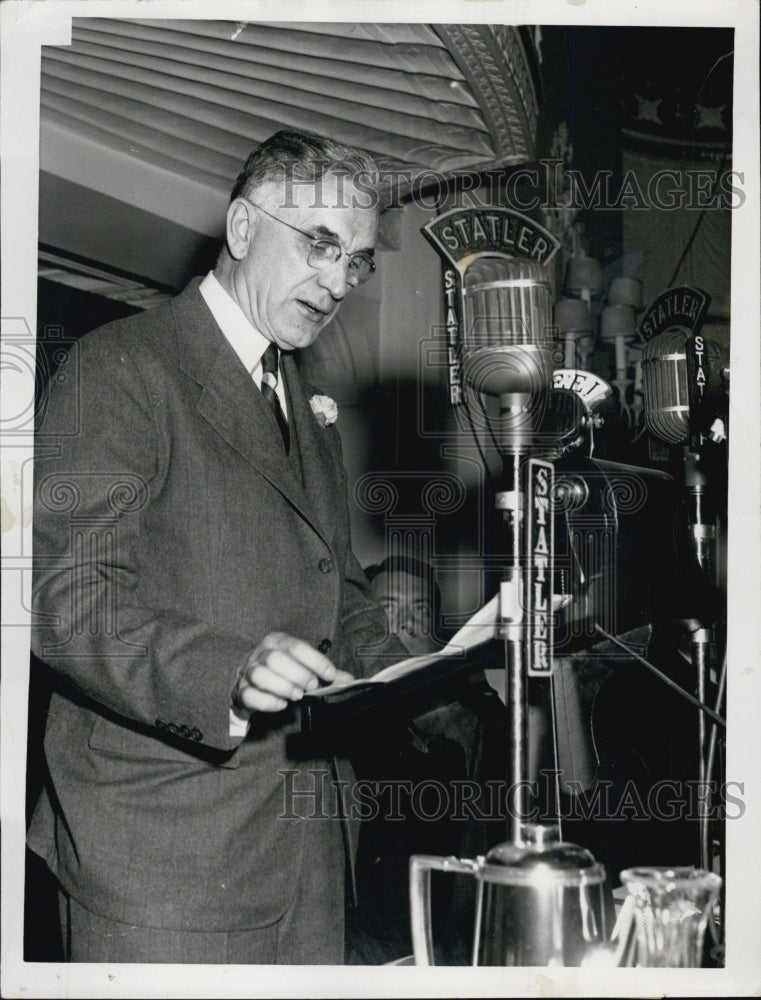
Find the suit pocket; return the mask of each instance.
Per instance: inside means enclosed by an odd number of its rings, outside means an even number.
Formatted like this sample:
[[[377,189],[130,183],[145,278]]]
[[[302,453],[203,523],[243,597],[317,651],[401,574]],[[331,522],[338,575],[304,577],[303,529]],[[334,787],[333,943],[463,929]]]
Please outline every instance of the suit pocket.
[[[203,745],[195,746],[186,741],[159,738],[132,727],[115,723],[103,716],[98,715],[95,720],[87,744],[92,749],[138,760],[172,762],[203,768],[223,767],[228,768],[238,768],[240,763],[239,754],[237,750],[231,754],[213,750]],[[183,747],[187,742],[188,750]]]

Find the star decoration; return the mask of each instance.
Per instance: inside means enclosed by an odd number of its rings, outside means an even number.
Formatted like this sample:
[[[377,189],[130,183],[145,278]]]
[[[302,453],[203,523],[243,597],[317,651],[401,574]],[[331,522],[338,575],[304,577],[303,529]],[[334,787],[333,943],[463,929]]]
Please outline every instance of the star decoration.
[[[652,121],[658,124],[662,124],[658,109],[663,102],[662,99],[649,100],[638,94],[635,97],[638,103],[638,109],[634,120]]]
[[[696,103],[696,107],[699,117],[696,128],[715,128],[724,129],[723,114],[726,108],[726,105],[710,108]]]

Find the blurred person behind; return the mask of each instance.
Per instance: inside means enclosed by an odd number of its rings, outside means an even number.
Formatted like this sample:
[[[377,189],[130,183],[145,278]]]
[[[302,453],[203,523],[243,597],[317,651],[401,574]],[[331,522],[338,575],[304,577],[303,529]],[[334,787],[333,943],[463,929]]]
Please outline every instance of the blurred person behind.
[[[348,962],[374,964],[397,960],[411,953],[408,887],[408,859],[413,853],[456,854],[474,857],[505,838],[505,820],[488,816],[488,806],[479,791],[476,802],[485,818],[463,817],[455,807],[454,782],[472,782],[481,790],[487,780],[504,781],[506,754],[504,708],[494,690],[486,683],[481,650],[471,654],[455,677],[436,684],[368,722],[352,761],[361,780],[378,782],[379,815],[364,823],[360,836],[357,869],[358,906],[348,908]],[[397,637],[413,657],[434,652],[446,643],[441,594],[431,564],[410,557],[394,556],[364,570],[370,582],[369,596],[385,608],[390,636]],[[473,908],[471,879],[434,879],[432,900],[439,961],[444,964],[468,964]],[[397,799],[404,817],[388,815],[391,800],[381,794],[385,783],[403,783]],[[419,798],[429,815],[416,815],[408,789],[423,789],[428,783],[432,796]],[[435,812],[437,794],[450,806],[441,817]]]

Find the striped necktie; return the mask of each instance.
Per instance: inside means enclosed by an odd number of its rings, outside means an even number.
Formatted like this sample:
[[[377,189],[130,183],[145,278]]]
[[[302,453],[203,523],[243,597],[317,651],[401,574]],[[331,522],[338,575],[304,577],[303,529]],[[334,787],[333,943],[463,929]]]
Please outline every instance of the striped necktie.
[[[276,389],[278,382],[278,348],[274,343],[270,343],[261,358],[262,366],[262,376],[261,391],[262,395],[272,410],[281,432],[286,453],[289,453],[290,439],[289,428]]]

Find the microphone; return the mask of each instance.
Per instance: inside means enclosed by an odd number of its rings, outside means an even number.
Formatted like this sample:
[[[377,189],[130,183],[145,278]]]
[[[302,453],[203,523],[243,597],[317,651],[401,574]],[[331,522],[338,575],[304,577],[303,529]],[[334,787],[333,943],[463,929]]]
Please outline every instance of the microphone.
[[[665,445],[691,445],[695,450],[720,408],[717,398],[722,393],[726,354],[721,346],[697,333],[691,336],[679,329],[671,329],[658,334],[645,344],[643,353],[642,372],[646,427],[653,437]]]
[[[648,431],[660,442],[669,445],[687,443],[690,435],[690,404],[687,380],[686,335],[680,330],[669,330],[657,335],[645,345],[643,353],[642,374],[645,411],[645,423]]]
[[[532,432],[540,425],[552,379],[553,357],[551,330],[551,293],[547,268],[527,260],[485,256],[475,260],[464,273],[463,282],[464,317],[461,354],[463,378],[474,390],[499,398],[500,414],[498,445],[501,451],[523,451],[531,444]]]

